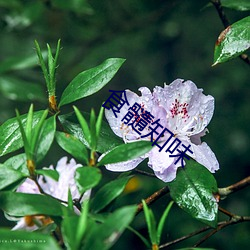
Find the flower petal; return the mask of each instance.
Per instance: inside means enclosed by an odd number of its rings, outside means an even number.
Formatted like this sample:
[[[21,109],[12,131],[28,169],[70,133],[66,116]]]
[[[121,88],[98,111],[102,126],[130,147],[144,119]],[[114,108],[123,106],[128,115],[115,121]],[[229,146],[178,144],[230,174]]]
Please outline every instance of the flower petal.
[[[127,126],[121,122],[121,121],[128,111],[129,106],[126,105],[122,107],[119,113],[116,113],[117,117],[116,118],[112,110],[105,109],[105,115],[111,128],[116,135],[123,138],[126,136],[131,137],[131,140],[134,140],[139,138],[139,136],[136,132],[132,131],[131,127],[129,126]],[[126,90],[126,93],[127,99],[131,107],[134,103],[134,102],[138,102],[139,98],[139,96],[133,92],[129,90]]]
[[[35,182],[32,180],[28,178],[17,188],[17,190],[15,191],[22,193],[38,194],[40,194],[40,192]]]
[[[164,88],[158,87],[155,88],[153,93],[154,97],[166,110],[168,114],[168,128],[175,134],[186,135],[190,136],[199,133],[204,130],[210,121],[212,117],[214,110],[214,98],[208,94],[207,96],[202,93],[203,89],[198,89],[196,85],[191,81],[185,81],[181,79],[177,79],[168,86],[166,85]]]
[[[105,165],[106,169],[111,170],[109,171],[119,172],[128,171],[133,169],[137,167],[146,157],[147,156],[142,156],[135,159],[123,162],[116,163],[112,164],[109,164]]]
[[[207,168],[210,172],[214,173],[215,171],[219,169],[219,164],[214,153],[213,152],[207,144],[207,143],[204,142],[200,145],[191,144],[194,154],[190,156],[192,157],[199,163]]]
[[[181,162],[179,162],[175,165],[174,163],[175,159],[174,157],[169,157],[170,154],[166,152],[162,151],[160,153],[158,147],[154,147],[149,153],[149,159],[148,166],[153,169],[155,174],[157,177],[165,182],[169,182],[175,179],[176,177],[177,168],[181,166]]]

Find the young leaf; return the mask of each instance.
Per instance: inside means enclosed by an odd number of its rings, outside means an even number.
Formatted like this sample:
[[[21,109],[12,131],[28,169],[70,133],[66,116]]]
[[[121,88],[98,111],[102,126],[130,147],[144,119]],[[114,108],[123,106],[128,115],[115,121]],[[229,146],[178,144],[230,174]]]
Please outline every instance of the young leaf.
[[[48,114],[48,110],[45,110],[43,113],[41,118],[38,123],[34,128],[32,132],[33,132],[33,135],[31,139],[31,147],[32,153],[36,153],[36,148],[38,144],[38,140],[39,141],[43,126],[46,118]]]
[[[185,167],[178,170],[176,179],[168,184],[170,190],[170,194],[173,199],[178,205],[181,208],[188,213],[193,217],[212,227],[216,227],[217,223],[218,205],[213,195],[213,194],[218,192],[217,184],[215,179],[213,175],[204,167],[198,163],[192,160],[186,162]]]
[[[149,209],[145,201],[143,200],[142,199],[143,208],[146,221],[148,229],[148,231],[152,245],[155,244],[157,244],[156,227],[156,223],[154,215],[151,209]]]
[[[102,120],[104,111],[104,108],[102,107],[101,106],[100,110],[96,123],[96,138],[98,141],[100,133],[102,124]]]
[[[0,248],[2,249],[6,249],[17,250],[24,249],[49,250],[47,249],[59,250],[61,249],[58,245],[54,239],[54,238],[49,235],[41,233],[33,232],[26,233],[28,232],[26,231],[11,231],[6,229],[0,228],[0,233],[2,241],[1,244]]]
[[[106,152],[119,145],[123,144],[123,143],[122,139],[115,135],[108,124],[104,121],[102,121],[102,125],[101,128],[98,142],[96,151],[102,153]],[[71,134],[80,140],[86,147],[90,148],[90,146],[81,128],[78,123],[76,118],[72,114],[75,114],[74,113],[66,115],[63,115],[59,116],[59,119],[65,129]],[[84,116],[88,118],[90,117],[89,114],[85,113],[84,112]]]
[[[163,214],[158,225],[157,230],[157,244],[160,244],[160,241],[161,237],[164,224],[167,217],[172,206],[174,202],[172,200],[168,205]]]
[[[103,156],[98,164],[98,166],[114,163],[126,161],[134,159],[143,155],[150,151],[152,148],[152,143],[148,141],[138,141],[134,142],[120,145],[116,147]]]
[[[48,73],[44,58],[39,45],[37,41],[35,39],[35,44],[36,50],[40,65],[42,69],[44,76],[47,86],[48,91],[50,91],[49,80],[49,73]]]
[[[87,200],[85,200],[83,204],[82,211],[82,212],[79,219],[77,226],[76,239],[77,248],[78,250],[81,245],[81,242],[86,231],[87,227],[87,223],[89,208],[89,201]]]
[[[219,63],[225,62],[241,54],[245,51],[250,47],[250,16],[246,17],[228,27],[220,34],[216,43],[215,49],[214,52],[214,62],[213,66]]]
[[[14,151],[22,147],[23,145],[23,141],[21,135],[17,118],[16,117],[8,120],[0,126],[0,156],[2,156],[6,154]],[[39,112],[34,112],[33,117],[33,127],[37,124],[39,120],[42,115],[43,111],[37,111]],[[27,114],[19,116],[24,127],[25,127],[26,120],[27,118]]]
[[[62,211],[66,209],[66,207],[56,200],[48,196],[41,195],[37,194],[17,193],[9,192],[1,192],[0,195],[0,208],[7,213],[12,216],[38,215],[41,214],[55,216],[62,216],[64,212]]]
[[[128,181],[132,176],[128,176],[126,177],[120,178],[110,182],[105,185],[100,189],[97,192],[92,201],[91,206],[92,210],[97,213],[98,212],[100,211],[108,205],[116,198],[122,193]]]
[[[94,110],[95,109],[91,109],[90,118],[90,127],[91,143],[91,148],[94,152],[96,149],[96,116]]]
[[[86,148],[84,144],[81,142],[75,137],[69,134],[62,132],[56,132],[56,139],[61,148],[63,149],[70,154],[76,159],[83,164],[88,165],[89,162],[88,157],[88,153]]]
[[[45,120],[41,130],[40,133],[37,150],[36,155],[37,162],[39,162],[45,157],[51,146],[53,142],[55,136],[56,128],[56,117],[54,116],[51,117]]]
[[[81,194],[82,194],[89,189],[95,187],[100,181],[102,177],[100,169],[93,167],[80,167],[82,168],[77,168],[75,175],[75,178],[78,189]]]
[[[90,146],[91,146],[91,135],[89,127],[87,122],[81,113],[78,109],[77,107],[73,106],[74,109],[78,120],[81,126],[83,134],[87,141]]]
[[[125,229],[131,222],[134,217],[137,207],[135,206],[127,206],[117,210],[108,216],[108,217],[104,222],[104,223],[98,226],[94,227],[91,228],[93,228],[88,235],[86,240],[86,244],[84,245],[83,250],[96,249],[108,250],[117,240]]]
[[[62,106],[93,94],[100,90],[103,87],[112,79],[125,60],[120,58],[112,58],[108,59],[98,66],[82,72],[75,77],[69,84],[64,91],[61,98],[59,106]]]

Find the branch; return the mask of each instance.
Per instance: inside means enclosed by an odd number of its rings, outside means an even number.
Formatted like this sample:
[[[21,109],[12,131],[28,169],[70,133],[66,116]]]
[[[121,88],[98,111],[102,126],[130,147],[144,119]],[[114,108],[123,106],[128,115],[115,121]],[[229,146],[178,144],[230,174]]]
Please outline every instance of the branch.
[[[149,205],[151,204],[166,194],[169,193],[169,189],[166,185],[166,187],[164,187],[157,191],[147,198],[145,200],[146,204]],[[137,210],[136,214],[140,213],[143,209],[143,205],[141,202],[139,205],[138,203]]]
[[[250,176],[249,176],[236,183],[224,188],[219,188],[218,191],[219,195],[223,198],[227,198],[225,197],[232,193],[240,190],[250,185]]]
[[[235,215],[230,221],[227,221],[221,222],[219,226],[215,229],[210,232],[206,235],[193,246],[193,247],[197,247],[198,246],[208,239],[210,237],[219,231],[226,227],[230,225],[237,224],[243,222],[245,222],[250,221],[250,217],[248,216],[239,216]]]
[[[250,217],[245,216],[245,217],[234,215],[230,221],[225,221],[218,223],[218,227],[210,232],[199,241],[193,246],[195,247],[199,245],[205,241],[207,239],[217,232],[226,227],[233,224],[238,224],[238,223],[250,221]],[[178,243],[194,236],[209,230],[213,229],[212,227],[208,226],[207,226],[189,234],[181,237],[172,241],[166,243],[159,246],[159,248],[164,248]]]
[[[220,0],[211,0],[211,2],[215,7],[221,20],[225,29],[226,28],[231,25],[230,24],[230,23],[226,15],[225,14],[225,13],[221,4]],[[241,54],[239,57],[245,62],[249,65],[250,65],[250,60],[247,54]]]
[[[156,178],[155,174],[143,171],[138,169],[134,169],[134,172],[139,173],[139,174],[147,176]]]

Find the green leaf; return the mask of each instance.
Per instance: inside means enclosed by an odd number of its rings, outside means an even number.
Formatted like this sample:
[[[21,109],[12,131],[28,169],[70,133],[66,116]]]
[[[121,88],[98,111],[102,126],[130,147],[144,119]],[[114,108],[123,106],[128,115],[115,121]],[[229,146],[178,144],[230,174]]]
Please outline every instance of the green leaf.
[[[168,184],[170,190],[170,194],[173,199],[178,205],[181,208],[188,213],[193,217],[199,220],[212,227],[216,227],[217,223],[218,205],[213,195],[213,194],[218,192],[217,184],[215,179],[213,175],[203,166],[196,162],[192,160],[188,160],[184,168],[180,168],[177,174],[176,179]]]
[[[76,159],[83,164],[89,165],[88,164],[89,162],[88,157],[88,153],[86,148],[84,144],[75,137],[67,133],[61,132],[56,132],[56,139],[61,148],[63,149],[70,154]]]
[[[103,117],[104,109],[105,108],[101,107],[96,123],[96,137],[97,141],[98,141],[101,129]]]
[[[62,106],[93,94],[100,90],[103,87],[112,79],[125,60],[120,58],[112,58],[106,60],[98,66],[82,72],[75,77],[69,84],[63,92],[59,106]]]
[[[66,207],[56,200],[48,196],[36,194],[17,193],[13,192],[1,192],[0,195],[0,208],[7,213],[12,216],[38,215],[41,214],[53,216],[62,216],[63,214],[63,210],[67,208]]]
[[[85,138],[86,138],[88,145],[91,146],[91,138],[92,140],[90,130],[88,124],[86,120],[79,110],[78,109],[77,107],[73,106],[74,109],[78,120],[81,126],[81,128]]]
[[[124,143],[121,138],[120,138],[114,134],[107,122],[103,121],[102,120],[102,124],[101,128],[98,142],[97,147],[97,152],[103,153],[108,151],[115,147]],[[86,139],[83,133],[81,128],[78,123],[76,117],[75,119],[74,113],[71,113],[71,114],[59,116],[59,119],[63,126],[69,133],[73,135],[81,141],[86,147],[90,148],[89,144]],[[89,118],[89,114],[85,113],[84,114],[85,117]]]
[[[91,207],[94,212],[98,212],[100,211],[108,205],[116,198],[122,193],[128,181],[132,176],[128,176],[126,177],[120,178],[110,182],[106,184],[101,188],[98,191],[94,197],[91,204]]]
[[[87,200],[85,200],[83,204],[82,211],[82,212],[79,219],[77,226],[76,238],[77,248],[78,250],[80,245],[84,235],[85,235],[88,223],[87,224],[88,220],[89,205],[89,201]]]
[[[250,1],[248,0],[236,0],[238,1],[232,0],[221,0],[221,3],[223,7],[225,7],[233,9],[240,11],[246,11],[250,10]]]
[[[73,216],[65,217],[62,223],[62,232],[64,241],[67,248],[68,249],[76,250],[80,249],[80,247],[82,240],[87,228],[88,208],[88,201],[84,201],[82,211],[80,216]]]
[[[86,243],[83,248],[84,250],[95,249],[100,249],[105,250],[110,248],[117,240],[123,232],[128,225],[130,224],[134,217],[137,207],[135,206],[127,206],[117,210],[108,216],[108,217],[104,222],[104,223],[95,227],[93,227],[88,236],[86,240]]]
[[[0,190],[1,190],[10,185],[16,182],[16,181],[24,179],[27,176],[21,173],[21,172],[11,168],[5,165],[0,164]]]
[[[54,239],[54,238],[49,235],[35,232],[19,231],[11,231],[6,229],[0,228],[1,241],[0,245],[0,249],[23,250],[28,250],[32,249],[41,250],[59,250],[61,249],[58,245]]]
[[[142,199],[143,208],[146,221],[148,229],[148,231],[152,245],[155,244],[157,244],[157,238],[156,227],[156,223],[154,215],[151,209],[149,209],[145,201],[143,200]]]
[[[20,101],[26,101],[24,102],[31,101],[38,101],[42,102],[46,100],[43,89],[40,85],[33,83],[14,78],[14,77],[1,76],[0,79],[0,93],[7,98],[11,100]]]
[[[241,54],[245,51],[250,47],[250,16],[246,17],[228,27],[220,34],[216,43],[214,53],[214,62],[213,66],[219,63],[225,62],[231,59],[236,57]]]
[[[95,151],[96,149],[97,138],[96,137],[96,117],[94,109],[91,109],[90,118],[90,127],[91,143],[91,149]]]
[[[22,147],[23,143],[20,131],[18,122],[16,117],[8,120],[0,126],[0,156],[2,156],[6,154],[14,151]],[[33,127],[37,124],[42,115],[44,111],[37,111],[39,112],[34,112],[33,119]],[[27,114],[20,116],[23,125],[24,124],[25,124],[27,118]]]
[[[79,220],[78,216],[72,216],[68,217],[65,217],[62,223],[62,233],[65,245],[66,245],[67,249],[72,250],[77,250],[77,244],[76,239],[77,227]]]
[[[4,165],[9,167],[10,168],[17,170],[27,176],[29,175],[29,172],[27,168],[26,161],[27,159],[25,153],[17,155],[10,157],[10,158],[4,162]]]
[[[36,172],[37,174],[49,177],[54,180],[57,181],[58,181],[59,177],[59,173],[55,170],[49,169],[40,169],[36,170]]]
[[[162,233],[163,228],[167,217],[172,206],[174,202],[172,200],[168,205],[163,214],[158,225],[157,232],[157,244],[160,244],[160,241]]]
[[[39,137],[37,152],[37,161],[39,162],[45,157],[51,146],[53,142],[55,136],[56,126],[56,117],[54,116],[44,121],[44,122],[41,133]]]
[[[78,189],[81,194],[82,194],[89,189],[95,187],[100,181],[102,177],[100,169],[93,167],[80,167],[82,168],[77,168],[75,175],[75,178]]]
[[[120,145],[116,147],[109,152],[102,158],[98,164],[98,166],[114,163],[126,161],[134,159],[143,155],[152,150],[152,143],[148,141],[138,141],[134,142]]]

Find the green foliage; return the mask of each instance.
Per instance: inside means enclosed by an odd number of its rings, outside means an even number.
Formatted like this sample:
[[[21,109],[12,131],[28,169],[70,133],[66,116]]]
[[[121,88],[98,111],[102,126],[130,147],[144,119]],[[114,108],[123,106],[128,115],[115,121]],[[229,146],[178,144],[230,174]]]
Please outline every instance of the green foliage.
[[[159,246],[161,238],[162,232],[166,219],[173,204],[173,202],[172,200],[166,208],[160,219],[158,226],[157,228],[155,217],[152,210],[148,208],[148,206],[144,200],[142,200],[143,208],[146,221],[148,229],[148,231],[151,243],[152,246]],[[153,247],[151,248],[154,249]]]
[[[98,190],[91,203],[91,209],[96,213],[100,211],[108,205],[116,198],[122,193],[128,181],[132,176],[126,176],[117,179],[106,184],[101,188]]]
[[[238,1],[232,0],[221,0],[222,6],[233,9],[240,11],[245,11],[250,10],[250,2],[247,0],[236,0]]]
[[[78,189],[81,194],[82,194],[89,189],[90,189],[96,186],[100,181],[102,177],[101,172],[98,168],[92,167],[81,167],[76,170],[75,178]]]
[[[88,132],[87,127],[87,122],[81,125],[80,127],[75,118],[72,114],[67,114],[69,115],[63,115],[59,116],[59,119],[62,124],[66,130],[80,140],[86,147],[90,148]],[[99,138],[96,150],[97,152],[104,153],[119,145],[123,144],[123,141],[113,133],[106,121],[102,121],[101,128],[99,134]],[[90,118],[89,114],[84,112],[84,117]],[[84,134],[83,132],[83,126],[85,127],[86,125],[86,130]],[[96,126],[98,126],[98,119],[97,122]],[[97,131],[98,133],[98,129],[96,129]]]
[[[7,76],[1,76],[0,79],[0,93],[7,98],[11,100],[22,101],[38,101],[42,102],[45,100],[45,96],[43,90],[43,88],[39,85],[25,81],[11,77]]]
[[[227,27],[220,35],[216,43],[214,54],[214,63],[213,65],[224,62],[236,57],[241,54],[245,51],[250,47],[250,17],[246,17],[235,23]]]
[[[66,208],[61,203],[54,199],[48,196],[41,195],[35,194],[17,193],[11,192],[1,192],[0,195],[0,208],[7,213],[12,216],[40,215],[41,214],[55,216],[62,216],[63,212]]]
[[[217,226],[218,205],[215,199],[214,195],[218,192],[217,183],[215,179],[211,173],[204,167],[198,163],[192,160],[188,160],[184,168],[179,169],[176,179],[168,184],[170,189],[170,194],[179,207],[188,213],[193,217],[213,227]]]
[[[110,248],[117,240],[125,229],[130,223],[133,219],[135,215],[136,210],[136,206],[127,206],[116,210],[114,213],[110,214],[104,222],[100,225],[96,224],[93,228],[92,226],[89,233],[87,236],[86,243],[83,248],[84,250],[93,249],[101,249],[105,250]]]
[[[59,106],[62,106],[93,94],[100,90],[103,87],[112,79],[125,60],[118,58],[112,58],[104,61],[103,63],[96,67],[82,72],[75,77],[69,84],[62,94],[61,100]]]
[[[14,151],[15,151],[23,146],[23,143],[21,135],[19,128],[19,124],[17,118],[12,118],[3,123],[0,127],[0,156],[10,153]],[[32,126],[34,127],[38,122],[41,118],[44,111],[36,111],[38,112],[34,112]],[[21,121],[24,127],[25,125],[26,127],[27,115],[28,114],[25,114],[20,116]]]
[[[56,139],[61,148],[65,150],[65,151],[69,153],[82,164],[88,165],[89,162],[88,157],[88,153],[85,145],[81,142],[75,137],[74,136],[67,133],[61,132],[56,132]]]
[[[120,145],[116,147],[103,156],[98,164],[98,166],[114,163],[126,161],[134,159],[143,155],[150,151],[152,148],[151,142],[145,141],[136,141],[138,142],[134,142],[126,144]]]
[[[23,179],[27,176],[22,173],[21,172],[11,168],[8,166],[4,165],[0,165],[0,190],[1,190],[10,185],[18,181],[24,180]]]
[[[55,74],[57,66],[57,62],[59,54],[60,48],[60,40],[59,38],[57,45],[55,57],[53,57],[51,49],[49,45],[50,44],[47,44],[48,56],[48,66],[46,66],[45,61],[42,54],[40,47],[37,41],[35,41],[35,45],[37,54],[44,76],[46,83],[49,96],[55,96],[56,85]]]
[[[1,242],[0,247],[0,249],[4,250],[5,249],[19,250],[21,249],[26,250],[30,249],[45,250],[57,250],[61,249],[53,238],[52,236],[41,233],[31,232],[28,233],[24,231],[10,231],[6,229],[1,228],[0,231],[1,239],[5,239]]]

